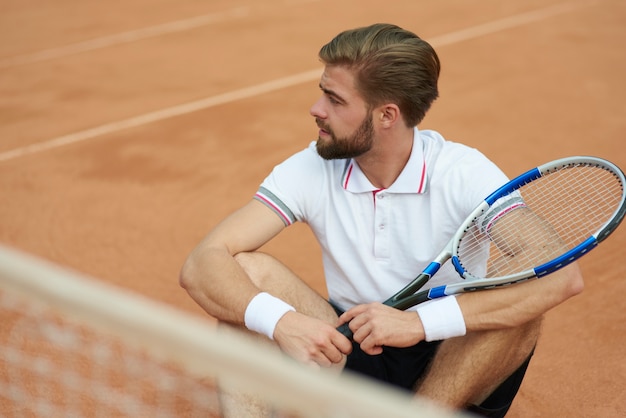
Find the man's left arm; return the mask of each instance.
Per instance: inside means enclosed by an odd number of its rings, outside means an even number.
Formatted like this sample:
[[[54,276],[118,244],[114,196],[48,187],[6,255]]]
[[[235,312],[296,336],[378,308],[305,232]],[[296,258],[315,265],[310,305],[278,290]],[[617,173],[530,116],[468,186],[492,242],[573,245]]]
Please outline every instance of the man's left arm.
[[[577,262],[540,279],[531,280],[512,286],[460,295],[457,299],[465,320],[467,332],[498,329],[518,326],[541,316],[554,307],[583,291],[584,285],[583,278]]]
[[[489,290],[466,293],[456,296],[465,324],[466,332],[494,330],[520,326],[541,316],[554,307],[581,292],[584,286],[582,274],[577,264],[573,264],[540,279],[535,279],[514,285]],[[361,348],[369,354],[381,354],[383,346],[408,347],[417,344],[427,338],[421,318],[415,311],[403,311],[378,303],[356,305],[339,317],[339,324],[350,321],[350,326],[354,333],[354,340],[361,344]],[[441,303],[435,300],[430,303]]]

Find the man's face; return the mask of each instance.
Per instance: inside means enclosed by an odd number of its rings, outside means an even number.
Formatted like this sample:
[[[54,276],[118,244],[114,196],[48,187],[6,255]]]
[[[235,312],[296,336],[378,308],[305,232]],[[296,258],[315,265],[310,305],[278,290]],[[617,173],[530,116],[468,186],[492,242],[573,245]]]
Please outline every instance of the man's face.
[[[351,72],[343,67],[327,66],[321,78],[320,85],[323,95],[312,107],[310,112],[315,118],[317,124],[320,129],[317,144],[317,151],[324,159],[341,159],[358,157],[371,149],[374,141],[374,128],[372,118],[372,113],[368,108],[365,102],[358,93],[354,85],[354,78]]]

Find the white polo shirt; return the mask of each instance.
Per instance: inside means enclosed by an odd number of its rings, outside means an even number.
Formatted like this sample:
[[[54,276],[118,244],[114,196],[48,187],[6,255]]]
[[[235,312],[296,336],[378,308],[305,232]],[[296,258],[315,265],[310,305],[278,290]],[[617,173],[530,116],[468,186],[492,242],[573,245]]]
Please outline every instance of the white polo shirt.
[[[385,300],[410,282],[443,248],[466,217],[484,198],[508,180],[504,173],[480,152],[461,144],[447,141],[437,132],[415,129],[414,143],[409,161],[395,182],[387,189],[378,189],[372,185],[354,160],[325,160],[317,154],[315,143],[279,164],[263,182],[255,197],[276,212],[287,226],[297,221],[306,222],[311,228],[322,248],[324,270],[330,300],[345,310],[357,304]],[[424,288],[461,281],[451,264],[447,262]]]

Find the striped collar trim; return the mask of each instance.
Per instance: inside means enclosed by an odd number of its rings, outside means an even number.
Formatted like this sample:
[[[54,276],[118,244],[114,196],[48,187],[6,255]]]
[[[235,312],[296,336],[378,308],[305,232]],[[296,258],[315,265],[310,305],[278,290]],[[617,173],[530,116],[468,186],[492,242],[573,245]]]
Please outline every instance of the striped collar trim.
[[[406,165],[396,180],[386,191],[393,193],[416,193],[421,194],[426,191],[427,180],[427,167],[423,149],[423,145],[417,128],[415,128],[414,141],[410,157]],[[380,189],[372,185],[355,160],[351,159],[346,161],[341,180],[341,184],[344,189],[353,193],[373,192]]]

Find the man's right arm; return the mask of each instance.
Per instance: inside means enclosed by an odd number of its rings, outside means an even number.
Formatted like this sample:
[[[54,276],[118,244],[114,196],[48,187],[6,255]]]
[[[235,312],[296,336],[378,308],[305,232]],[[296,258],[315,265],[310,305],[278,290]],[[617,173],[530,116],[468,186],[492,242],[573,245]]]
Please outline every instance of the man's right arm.
[[[237,325],[243,326],[245,310],[252,298],[260,292],[234,258],[238,253],[255,251],[274,237],[286,226],[269,208],[254,199],[249,203],[229,216],[217,225],[192,251],[185,262],[180,274],[180,284],[199,305],[210,315],[222,321]]]

